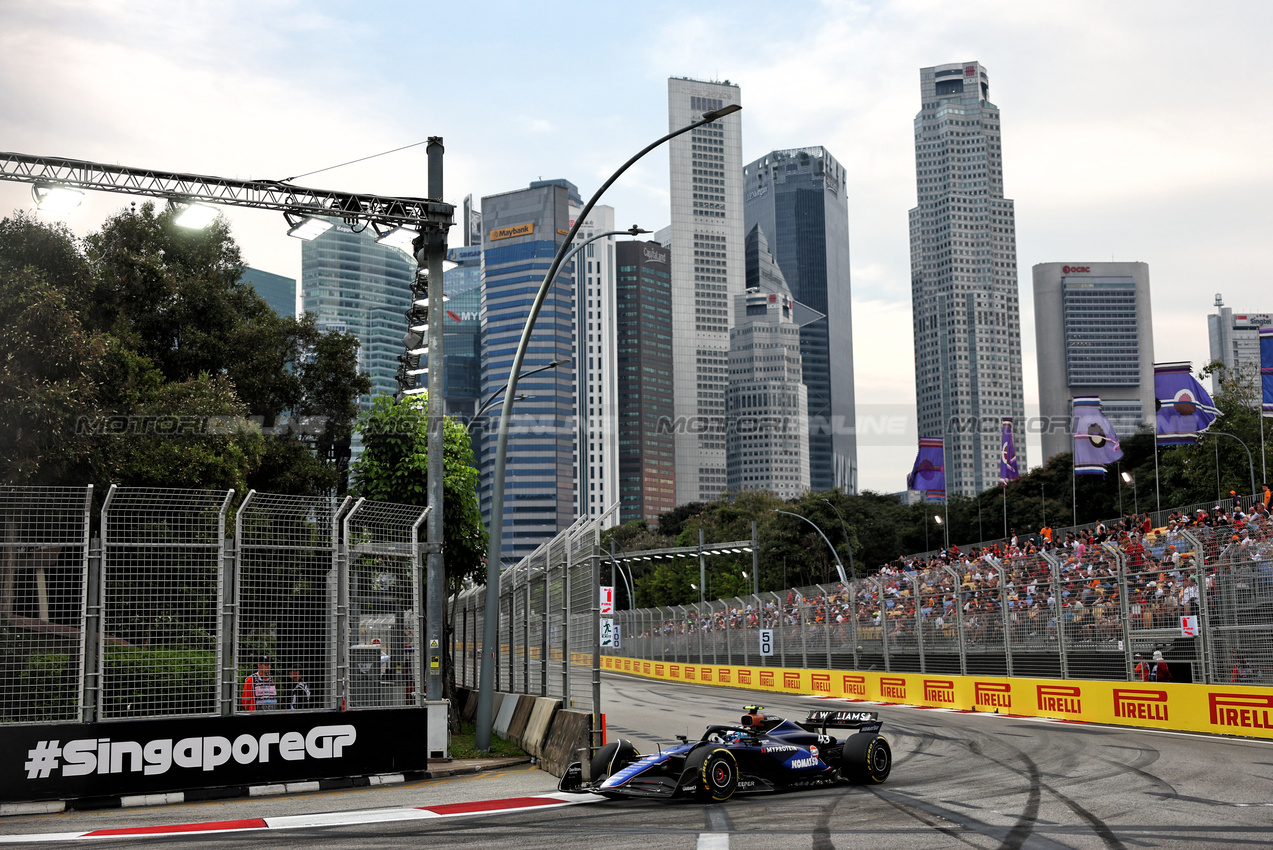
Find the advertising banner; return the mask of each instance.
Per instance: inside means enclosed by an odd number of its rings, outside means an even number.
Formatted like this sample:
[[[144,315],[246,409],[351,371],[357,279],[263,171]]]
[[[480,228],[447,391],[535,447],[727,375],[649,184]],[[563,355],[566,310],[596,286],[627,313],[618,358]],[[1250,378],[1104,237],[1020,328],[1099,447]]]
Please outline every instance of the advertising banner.
[[[717,682],[758,690],[949,709],[1243,736],[1273,739],[1273,689],[1245,686],[1040,679],[850,671],[681,664],[605,656],[602,660],[603,668],[672,681]]]
[[[0,735],[0,801],[30,801],[163,793],[200,788],[279,783],[427,769],[426,709],[410,709],[312,713],[266,712],[238,716],[164,719],[110,723],[7,726]]]

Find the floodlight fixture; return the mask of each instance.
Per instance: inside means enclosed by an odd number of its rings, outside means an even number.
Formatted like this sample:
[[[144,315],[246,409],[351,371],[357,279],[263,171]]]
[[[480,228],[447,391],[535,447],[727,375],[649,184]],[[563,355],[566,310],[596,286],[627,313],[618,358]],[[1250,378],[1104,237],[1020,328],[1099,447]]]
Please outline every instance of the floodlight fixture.
[[[306,241],[310,241],[332,228],[334,224],[327,220],[310,216],[302,216],[285,212],[284,215],[289,227],[287,235]]]
[[[418,356],[428,354],[429,350],[428,345],[425,346],[417,347],[407,350],[407,354]]]
[[[178,226],[190,229],[201,229],[209,225],[216,217],[218,213],[217,209],[207,205],[190,202],[183,204],[179,202],[169,201],[172,208],[178,212],[173,221]]]
[[[66,187],[43,184],[37,184],[32,187],[32,193],[37,209],[57,214],[69,212],[79,206],[83,199],[84,193]]]
[[[430,370],[426,367],[420,368],[406,370],[405,375],[412,376],[427,375]]]
[[[403,394],[407,396],[419,395],[427,393],[428,389],[426,385],[421,387],[416,387],[404,390]]]
[[[1127,472],[1122,472],[1121,477],[1124,483],[1132,483],[1133,478],[1131,474]]]
[[[398,248],[409,253],[413,253],[415,240],[420,236],[418,231],[404,226],[400,226],[383,233],[376,229],[377,235],[375,243]]]

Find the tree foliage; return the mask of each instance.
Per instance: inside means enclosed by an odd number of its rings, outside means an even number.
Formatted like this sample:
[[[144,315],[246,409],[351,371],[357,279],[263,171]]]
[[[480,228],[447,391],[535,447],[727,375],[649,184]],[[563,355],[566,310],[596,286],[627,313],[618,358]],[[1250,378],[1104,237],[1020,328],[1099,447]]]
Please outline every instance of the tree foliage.
[[[398,400],[385,396],[374,398],[372,408],[360,417],[355,428],[365,447],[352,469],[353,492],[368,499],[422,506],[429,505],[427,486],[427,396],[417,395]],[[487,533],[482,520],[476,492],[478,473],[474,467],[470,438],[464,424],[444,417],[443,493],[444,560],[449,591],[457,591],[466,580],[484,584]]]
[[[341,489],[341,448],[346,459],[357,396],[370,390],[370,381],[356,370],[357,339],[343,334],[319,332],[313,320],[279,316],[241,278],[244,267],[238,248],[222,218],[200,232],[174,226],[172,213],[149,204],[120,211],[82,242],[60,225],[47,225],[21,213],[0,222],[0,402],[6,414],[0,422],[0,481],[18,484],[118,483],[126,485],[248,489],[318,496]],[[280,416],[310,417],[307,429],[280,428]]]

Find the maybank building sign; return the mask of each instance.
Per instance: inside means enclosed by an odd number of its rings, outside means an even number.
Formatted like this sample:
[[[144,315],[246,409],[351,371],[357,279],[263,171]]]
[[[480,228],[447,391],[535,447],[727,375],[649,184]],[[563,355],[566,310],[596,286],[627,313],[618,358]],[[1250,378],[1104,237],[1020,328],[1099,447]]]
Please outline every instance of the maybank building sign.
[[[532,221],[531,222],[493,229],[489,232],[488,241],[496,241],[514,237],[525,236],[533,234],[535,229],[535,225]]]

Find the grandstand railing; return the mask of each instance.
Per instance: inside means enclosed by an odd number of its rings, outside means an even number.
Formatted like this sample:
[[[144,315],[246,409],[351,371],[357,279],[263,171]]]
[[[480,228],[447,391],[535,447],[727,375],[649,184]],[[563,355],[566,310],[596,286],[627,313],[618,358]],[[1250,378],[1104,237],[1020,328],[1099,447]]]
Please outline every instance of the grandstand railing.
[[[1137,534],[1077,549],[1010,550],[1002,557],[987,555],[947,563],[935,558],[919,560],[907,570],[885,567],[879,574],[844,585],[820,585],[688,605],[617,612],[624,642],[613,654],[674,662],[1054,678],[1131,680],[1140,653],[1148,663],[1161,651],[1175,681],[1273,685],[1273,536],[1266,516],[1254,528],[1230,524]],[[760,657],[758,631],[773,629],[773,656]]]

